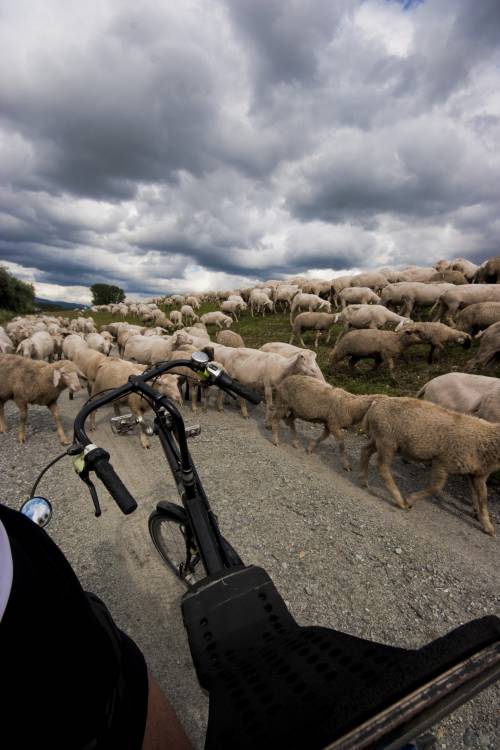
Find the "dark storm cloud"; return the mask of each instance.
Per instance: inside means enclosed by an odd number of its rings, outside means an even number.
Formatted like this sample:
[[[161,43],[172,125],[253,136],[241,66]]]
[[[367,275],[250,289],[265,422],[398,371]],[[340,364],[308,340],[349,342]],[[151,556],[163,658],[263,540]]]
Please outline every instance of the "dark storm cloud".
[[[136,293],[153,293],[170,279],[188,285],[193,274],[206,273],[219,284],[222,276],[262,278],[323,268],[373,267],[381,263],[414,261],[415,247],[430,261],[433,254],[464,254],[479,259],[497,251],[499,233],[500,137],[499,62],[500,5],[496,0],[421,2],[410,0],[252,0],[187,1],[178,7],[147,0],[140,6],[118,2],[61,5],[47,0],[42,10],[26,0],[13,1],[4,7],[0,35],[0,258],[33,270],[38,282],[68,287],[108,280]]]

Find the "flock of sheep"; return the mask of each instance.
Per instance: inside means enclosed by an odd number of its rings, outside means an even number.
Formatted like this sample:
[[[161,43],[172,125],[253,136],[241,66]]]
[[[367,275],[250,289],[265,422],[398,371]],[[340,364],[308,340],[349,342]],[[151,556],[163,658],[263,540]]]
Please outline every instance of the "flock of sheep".
[[[92,308],[91,313],[104,309],[116,317],[138,316],[145,325],[122,321],[109,323],[98,332],[91,317],[67,318],[40,315],[16,318],[0,329],[0,432],[6,432],[3,404],[12,398],[20,410],[19,441],[25,442],[28,404],[47,405],[54,418],[61,444],[68,443],[57,410],[58,395],[68,387],[71,396],[85,384],[92,395],[124,383],[130,375],[160,362],[187,358],[195,350],[206,350],[234,378],[265,395],[265,423],[272,431],[272,442],[278,446],[281,421],[291,429],[295,447],[299,444],[295,428],[295,419],[321,424],[324,432],[306,448],[310,452],[332,433],[337,441],[343,467],[350,470],[343,439],[343,429],[361,422],[369,438],[361,457],[361,480],[366,484],[370,456],[377,452],[379,474],[399,508],[410,508],[417,500],[442,491],[449,474],[468,476],[475,514],[487,534],[496,534],[488,512],[486,481],[492,472],[500,469],[500,386],[497,378],[465,372],[451,372],[429,381],[414,398],[395,398],[380,394],[356,395],[328,383],[316,360],[316,352],[304,346],[304,331],[314,332],[316,349],[321,334],[329,339],[334,323],[344,324],[329,357],[329,369],[334,378],[338,363],[347,357],[352,369],[360,359],[373,358],[375,368],[383,363],[394,378],[394,361],[414,345],[428,345],[430,363],[451,341],[468,349],[473,335],[480,336],[480,347],[466,369],[485,368],[500,350],[500,259],[494,257],[479,267],[464,259],[438,262],[434,268],[411,267],[400,271],[389,269],[326,280],[303,279],[272,280],[252,288],[165,298],[162,307],[173,308],[168,316],[156,303],[123,303]],[[259,349],[249,348],[231,326],[247,308],[253,316],[290,311],[290,341],[267,342]],[[403,498],[390,469],[396,453],[430,465],[431,481],[427,488]],[[183,384],[190,386],[192,410],[196,410],[200,390],[207,409],[210,385],[186,368],[179,368],[156,381],[156,387],[179,403]],[[140,438],[143,448],[149,446],[143,415],[147,404],[133,393],[114,407],[117,413],[124,404],[141,425]],[[197,317],[201,303],[218,302],[220,309]],[[224,409],[224,393],[217,390],[217,407]],[[240,398],[242,416],[248,417],[246,402]],[[424,309],[434,320],[418,320]],[[385,325],[394,325],[396,330],[379,330]],[[109,356],[114,345],[119,356]]]

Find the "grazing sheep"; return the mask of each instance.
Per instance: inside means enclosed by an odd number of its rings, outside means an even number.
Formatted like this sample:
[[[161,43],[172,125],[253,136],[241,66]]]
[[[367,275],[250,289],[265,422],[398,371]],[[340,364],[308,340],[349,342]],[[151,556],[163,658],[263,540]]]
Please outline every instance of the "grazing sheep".
[[[174,310],[170,312],[169,318],[172,324],[176,327],[182,327],[183,323],[182,313],[178,310]]]
[[[348,304],[380,304],[380,297],[371,289],[367,287],[359,287],[348,287],[341,291],[339,296],[343,310]]]
[[[277,446],[279,442],[279,423],[282,418],[290,428],[293,435],[293,446],[298,447],[299,443],[295,427],[295,418],[310,422],[323,424],[324,430],[319,438],[310,442],[306,452],[312,453],[319,443],[333,434],[337,442],[343,468],[349,472],[351,468],[346,456],[343,435],[343,428],[349,427],[360,422],[375,399],[386,397],[377,395],[354,395],[340,388],[335,388],[328,384],[303,375],[291,375],[282,380],[276,388],[275,404],[272,410],[272,443]]]
[[[188,296],[186,299],[186,304],[191,306],[194,310],[198,310],[200,307],[200,302],[198,298],[194,296]]]
[[[432,402],[442,407],[481,418],[491,422],[500,422],[500,382],[498,378],[459,372],[453,372],[436,377],[429,381],[419,390],[416,397]]]
[[[415,307],[423,307],[436,304],[443,292],[456,287],[450,284],[429,284],[418,281],[405,281],[388,285],[381,291],[381,302],[385,307],[400,308],[400,313],[411,318]]]
[[[240,347],[245,347],[245,343],[242,337],[238,334],[230,330],[222,330],[217,333],[216,341],[220,344],[229,347],[239,348]]]
[[[81,348],[87,349],[88,348],[87,344],[83,338],[79,335],[75,334],[71,334],[64,339],[62,348],[64,356],[68,359],[73,360],[76,349]]]
[[[493,364],[500,353],[500,321],[490,326],[475,337],[480,339],[480,345],[474,357],[468,362],[467,369],[486,368]]]
[[[462,272],[457,270],[452,270],[451,268],[440,272],[437,272],[430,277],[429,283],[448,283],[456,285],[461,285],[468,284],[468,281]]]
[[[394,359],[399,356],[403,356],[404,352],[409,346],[422,342],[421,337],[411,329],[398,332],[366,329],[347,332],[336,344],[330,355],[330,371],[334,373],[335,365],[344,358],[349,356],[349,366],[352,372],[358,360],[365,358],[371,358],[375,360],[373,370],[377,369],[382,362],[387,367],[391,379],[394,380]]]
[[[308,356],[300,352],[291,358],[287,358],[277,354],[245,349],[231,349],[223,364],[229,375],[248,387],[260,392],[264,391],[266,406],[266,424],[269,424],[270,409],[272,405],[272,389],[277,386],[279,382],[289,375],[300,374],[317,377],[316,369],[310,362]],[[245,399],[240,398],[240,404],[242,415],[247,419],[248,413]],[[223,392],[219,391],[219,410],[223,409]],[[218,347],[215,354],[216,358],[219,359],[217,353],[220,347]]]
[[[483,302],[469,305],[459,312],[456,317],[456,328],[470,334],[474,334],[485,329],[496,322],[500,322],[500,302]]]
[[[116,388],[127,383],[130,376],[143,373],[147,367],[114,358],[108,358],[97,368],[92,390],[92,396],[109,389]],[[142,446],[145,450],[150,447],[149,441],[145,433],[145,427],[142,420],[144,413],[150,409],[146,400],[136,393],[132,393],[112,403],[116,415],[120,415],[120,406],[126,405],[132,414],[138,419],[140,426],[140,441]],[[154,388],[176,402],[181,401],[177,375],[166,374],[155,380]],[[95,430],[95,411],[90,415],[90,430]]]
[[[241,308],[240,303],[235,300],[230,299],[223,302],[221,306],[221,311],[226,314],[233,315],[235,320],[238,321],[238,312]]]
[[[111,348],[110,342],[99,333],[93,333],[87,335],[86,340],[87,345],[89,348],[108,356],[110,352]]]
[[[301,344],[305,347],[302,335],[302,331],[309,330],[316,331],[315,342],[315,348],[318,348],[318,340],[322,331],[329,332],[325,343],[329,343],[331,332],[331,328],[335,321],[335,315],[330,313],[314,312],[303,312],[296,316],[292,325],[292,334],[289,341],[290,345],[297,336]]]
[[[500,426],[475,417],[448,410],[429,402],[411,398],[387,398],[370,405],[363,424],[371,440],[361,451],[361,471],[362,483],[366,487],[369,461],[372,454],[377,452],[379,474],[399,508],[410,508],[418,500],[441,492],[449,475],[468,475],[471,488],[474,510],[486,533],[495,535],[495,529],[488,514],[486,481],[492,472],[500,469]],[[426,489],[413,493],[404,500],[394,480],[390,467],[397,451],[407,459],[431,464],[431,484]]]
[[[108,359],[108,356],[89,348],[80,348],[75,350],[73,361],[79,371],[84,375],[87,380],[87,390],[90,397],[92,388],[92,387],[96,377],[96,373],[99,366]],[[109,358],[113,360],[118,358]]]
[[[20,354],[24,357],[28,357],[37,360],[46,360],[50,362],[54,359],[54,341],[51,335],[46,331],[37,331],[30,337],[22,341],[17,348],[16,353]]]
[[[383,305],[358,304],[360,305],[349,305],[340,312],[335,315],[334,323],[340,322],[344,324],[343,334],[352,328],[364,328],[377,329],[388,323],[397,323],[396,330],[399,330],[403,324],[412,322],[411,319],[401,316],[389,310]]]
[[[29,404],[46,405],[54,419],[60,443],[64,445],[71,444],[64,431],[60,418],[57,404],[57,400],[60,394],[64,389],[69,388],[70,392],[77,392],[81,387],[78,375],[78,369],[74,363],[67,360],[62,360],[55,363],[48,363],[36,360],[26,359],[13,354],[0,355],[0,434],[7,431],[4,413],[4,403],[13,399],[20,412],[20,417],[18,437],[20,443],[24,443],[26,439],[26,423]]]
[[[331,283],[332,288],[332,292],[333,302],[336,308],[340,307],[339,306],[339,296],[341,291],[346,288],[351,287],[351,276],[341,276],[333,279]]]
[[[500,302],[500,285],[494,284],[473,284],[475,285],[454,286],[439,296],[439,309],[436,315],[443,322],[453,325],[453,317],[459,309],[463,308],[475,303],[493,301]]]
[[[190,322],[194,322],[198,321],[198,317],[191,306],[186,304],[181,307],[180,313],[181,312],[182,317]]]
[[[412,330],[420,337],[422,343],[430,344],[428,359],[428,363],[431,364],[438,359],[438,352],[441,353],[444,349],[445,345],[449,343],[456,343],[468,350],[471,346],[471,336],[463,331],[457,330],[439,322],[420,322],[407,324],[402,328]]]
[[[290,323],[293,323],[293,316],[296,311],[307,311],[312,312],[325,311],[330,314],[331,308],[331,303],[327,300],[325,300],[315,294],[308,294],[300,292],[295,295],[290,306]]]
[[[152,365],[169,360],[171,352],[183,344],[192,344],[193,339],[183,331],[179,331],[172,336],[150,336],[150,337],[134,335],[128,338],[124,350],[124,359],[131,360],[141,364]]]
[[[0,353],[13,353],[15,348],[13,342],[7,334],[2,326],[0,326]]]
[[[364,272],[352,276],[350,287],[366,287],[371,289],[376,292],[379,292],[388,285],[389,282],[385,276],[376,272]]]
[[[298,353],[302,353],[305,356],[312,371],[316,373],[314,377],[323,382],[325,382],[325,378],[321,369],[317,363],[317,353],[307,348],[302,348],[282,342],[269,342],[260,347],[259,351],[278,354],[286,358],[295,357]]]
[[[249,303],[252,317],[254,316],[254,312],[262,312],[263,317],[267,308],[271,313],[274,309],[274,305],[267,292],[263,289],[253,289],[250,294]]]
[[[474,283],[489,284],[496,284],[500,282],[500,256],[496,256],[486,261],[479,267],[474,275],[473,280]]]
[[[300,290],[299,286],[288,284],[282,284],[276,288],[274,294],[274,302],[276,311],[280,308],[284,310],[291,305],[293,298]]]
[[[220,330],[224,326],[228,329],[232,324],[234,320],[230,317],[219,311],[215,311],[204,314],[200,318],[200,322],[206,325],[216,325]]]

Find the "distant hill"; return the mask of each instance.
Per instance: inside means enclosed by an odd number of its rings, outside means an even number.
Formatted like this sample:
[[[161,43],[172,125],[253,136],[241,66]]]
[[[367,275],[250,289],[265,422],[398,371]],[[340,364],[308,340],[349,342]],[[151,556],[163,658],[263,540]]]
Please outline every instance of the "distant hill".
[[[35,306],[39,307],[43,307],[51,309],[77,309],[88,308],[89,305],[81,303],[70,302],[62,301],[58,301],[35,297],[34,302]]]

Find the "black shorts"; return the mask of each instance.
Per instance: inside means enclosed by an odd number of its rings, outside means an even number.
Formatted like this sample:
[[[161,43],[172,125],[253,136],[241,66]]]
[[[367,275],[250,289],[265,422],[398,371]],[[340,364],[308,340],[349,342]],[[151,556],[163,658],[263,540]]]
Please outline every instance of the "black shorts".
[[[148,697],[147,668],[141,652],[132,640],[115,626],[109,613],[100,600],[85,593],[64,555],[45,532],[21,514],[0,504],[0,519],[7,530],[13,558],[13,582],[6,609],[0,624],[0,709],[2,717],[0,725],[0,744],[10,735],[18,748],[41,747],[56,750],[140,750],[146,722]]]

